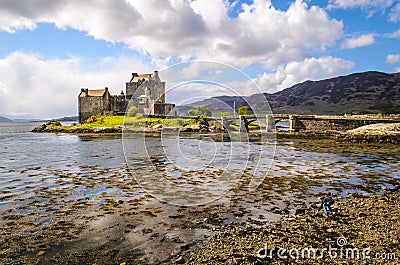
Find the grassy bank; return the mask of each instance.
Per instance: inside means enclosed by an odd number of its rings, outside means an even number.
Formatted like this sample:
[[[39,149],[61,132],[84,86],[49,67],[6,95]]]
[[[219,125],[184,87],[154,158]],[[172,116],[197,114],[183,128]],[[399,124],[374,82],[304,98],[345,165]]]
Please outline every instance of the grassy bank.
[[[114,128],[118,126],[124,126],[130,129],[136,130],[146,128],[164,127],[183,128],[187,126],[198,125],[202,125],[207,126],[207,123],[202,116],[198,117],[188,118],[164,118],[144,117],[139,114],[131,117],[129,116],[92,116],[86,120],[83,124],[74,123],[74,124],[67,126],[63,126],[59,121],[53,121],[46,123],[47,129],[46,127],[45,131],[53,130],[59,132],[63,131],[70,132],[82,129],[109,128]],[[248,129],[253,130],[260,129],[260,126],[257,124],[250,124]],[[233,123],[232,127],[239,130],[240,126],[238,123]]]
[[[196,119],[192,119],[174,118],[170,119],[160,118],[156,118],[144,117],[141,115],[137,115],[132,117],[126,116],[99,116],[101,117],[93,116],[81,125],[77,125],[83,128],[106,127],[124,126],[128,126],[130,128],[147,128],[152,127],[157,125],[161,125],[164,127],[177,127],[179,128],[189,124],[193,124],[200,123]]]
[[[144,117],[141,115],[137,115],[132,117],[124,116],[93,116],[88,119],[82,124],[73,124],[68,126],[64,126],[60,123],[56,121],[52,121],[47,125],[55,129],[61,129],[67,131],[79,128],[85,129],[96,128],[110,128],[118,126],[126,126],[131,129],[149,128],[160,125],[163,127],[171,127],[182,128],[189,125],[198,125],[205,121],[200,117],[195,117],[191,119],[179,118],[160,118]]]

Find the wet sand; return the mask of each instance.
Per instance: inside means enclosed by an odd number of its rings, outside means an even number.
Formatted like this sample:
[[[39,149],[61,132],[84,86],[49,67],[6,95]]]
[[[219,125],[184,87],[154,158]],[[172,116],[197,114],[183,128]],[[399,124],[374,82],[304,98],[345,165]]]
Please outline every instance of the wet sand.
[[[346,200],[337,199],[333,207],[333,215],[328,216],[317,206],[297,209],[295,218],[285,218],[279,223],[258,228],[229,225],[223,226],[218,234],[214,236],[208,245],[201,249],[185,256],[177,257],[174,263],[187,264],[400,264],[400,189],[368,196],[355,193]],[[309,255],[305,248],[313,248],[317,256]],[[283,249],[278,256],[278,254],[279,247]],[[324,248],[328,249],[322,253]]]

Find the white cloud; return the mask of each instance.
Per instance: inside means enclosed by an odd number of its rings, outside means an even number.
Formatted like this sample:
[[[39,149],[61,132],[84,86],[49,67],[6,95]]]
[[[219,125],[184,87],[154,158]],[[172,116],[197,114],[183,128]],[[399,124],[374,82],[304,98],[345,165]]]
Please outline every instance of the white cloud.
[[[389,14],[389,20],[393,22],[399,22],[400,20],[400,3],[399,3],[394,7],[392,8]]]
[[[0,60],[0,88],[0,113],[13,114],[26,114],[43,118],[53,118],[68,115],[76,115],[77,111],[77,96],[81,87],[96,88],[103,88],[108,86],[113,94],[119,93],[124,87],[125,82],[130,78],[130,73],[126,73],[126,69],[138,69],[150,71],[151,67],[145,64],[131,58],[105,58],[98,62],[94,72],[83,72],[82,69],[83,62],[78,58],[71,58],[63,60],[56,59],[44,60],[37,55],[15,52]]]
[[[351,38],[344,40],[344,41],[341,46],[342,49],[351,49],[368,46],[373,44],[375,43],[375,39],[373,34],[364,34],[360,36],[355,38]]]
[[[32,30],[36,28],[36,25],[29,19],[22,17],[16,17],[10,16],[6,14],[3,14],[0,18],[0,30],[3,31],[10,33],[14,33],[19,30],[23,29],[27,29]]]
[[[400,63],[400,54],[389,54],[387,57],[386,62],[391,64]]]
[[[328,7],[333,8],[341,8],[345,9],[350,8],[377,8],[384,9],[391,6],[392,5],[394,1],[392,0],[329,0],[329,2]]]
[[[285,11],[275,9],[270,0],[256,0],[251,4],[242,4],[243,11],[234,18],[228,16],[229,2],[225,0],[214,0],[212,4],[204,0],[154,0],[150,1],[136,0],[88,0],[84,1],[76,0],[47,1],[43,0],[31,0],[28,6],[24,0],[15,0],[0,4],[0,29],[11,32],[22,28],[33,29],[37,22],[55,23],[60,29],[68,27],[87,32],[91,36],[113,42],[123,42],[131,48],[148,54],[153,57],[168,58],[172,56],[187,58],[209,59],[231,64],[243,66],[258,62],[270,67],[274,67],[292,60],[300,60],[305,58],[308,49],[322,48],[334,44],[342,35],[343,23],[329,17],[324,9],[314,6],[309,7],[303,0],[297,0]]]
[[[216,60],[235,65],[247,65],[253,62],[259,62],[269,67],[273,68],[281,64],[294,60],[302,59],[306,56],[305,51],[309,48],[321,48],[333,44],[342,34],[343,23],[329,18],[326,12],[322,9],[314,6],[310,8],[302,1],[297,1],[292,4],[286,12],[274,9],[270,1],[256,0],[252,5],[242,4],[243,12],[239,14],[237,18],[228,20],[229,23],[219,30],[212,40],[214,44],[207,50],[202,50],[198,53],[199,57]]]
[[[200,15],[203,19],[210,30],[217,29],[221,27],[223,22],[227,22],[228,18],[227,14],[229,5],[227,1],[214,1],[211,5],[209,0],[193,0],[190,5],[194,12]]]
[[[328,9],[336,8],[339,9],[343,9],[360,8],[366,12],[370,18],[372,16],[377,12],[381,11],[385,14],[388,9],[389,11],[389,20],[395,22],[399,20],[400,8],[400,4],[398,4],[394,7],[391,6],[399,0],[329,0]]]
[[[400,29],[392,33],[385,34],[384,36],[390,38],[400,38]]]
[[[105,58],[92,66],[90,71],[84,69],[85,62],[78,58],[44,60],[38,55],[15,52],[0,60],[0,113],[17,114],[30,113],[38,117],[47,118],[77,114],[76,100],[80,87],[99,88],[109,86],[113,94],[119,93],[130,74],[126,69],[134,71],[152,71],[155,65],[159,70],[178,58],[182,61],[193,59],[211,60],[242,67],[256,63],[272,69],[278,69],[273,73],[265,74],[259,77],[257,81],[263,91],[277,91],[307,79],[317,79],[329,77],[348,71],[355,65],[351,62],[333,57],[309,58],[309,50],[321,50],[336,43],[343,35],[343,22],[331,18],[323,8],[306,5],[311,1],[295,0],[286,11],[275,9],[270,0],[255,0],[250,4],[242,4],[241,12],[234,17],[228,17],[228,12],[232,7],[227,0],[214,0],[212,4],[205,0],[153,0],[149,1],[137,0],[61,0],[57,1],[39,0],[30,0],[29,4],[22,0],[0,2],[0,30],[12,33],[22,29],[34,30],[37,23],[52,23],[61,28],[71,28],[86,32],[95,38],[113,42],[122,42],[132,49],[139,51],[151,57],[151,63],[144,63],[136,58]],[[220,87],[212,86],[209,90],[199,89],[193,90],[207,97],[225,91]],[[188,77],[199,73],[203,69],[187,68],[184,73]],[[239,92],[245,94],[258,92],[254,87],[244,86]]]
[[[308,58],[302,61],[289,63],[285,65],[280,66],[275,73],[265,73],[256,80],[262,91],[266,91],[270,93],[282,90],[304,81],[309,80],[319,80],[334,77],[341,74],[346,73],[351,70],[355,66],[353,62],[328,56],[329,57],[315,58]]]

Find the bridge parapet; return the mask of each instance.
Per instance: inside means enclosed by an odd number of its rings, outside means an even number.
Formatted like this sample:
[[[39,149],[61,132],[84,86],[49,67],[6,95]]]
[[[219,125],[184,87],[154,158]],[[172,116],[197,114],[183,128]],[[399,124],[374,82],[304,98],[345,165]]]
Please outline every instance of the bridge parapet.
[[[247,132],[250,123],[258,120],[259,121],[265,122],[267,132],[274,132],[276,122],[283,120],[287,120],[289,123],[289,130],[294,132],[304,130],[317,132],[332,131],[345,131],[357,128],[366,125],[380,123],[400,123],[400,117],[382,117],[360,116],[340,116],[318,115],[304,115],[282,114],[258,114],[256,115],[246,115],[222,117],[221,118],[209,117],[204,118],[208,124],[215,127],[219,124],[221,129],[232,130],[238,130],[238,125],[241,132]],[[233,126],[234,122],[237,124]]]
[[[291,131],[307,130],[312,131],[318,132],[329,131],[345,131],[350,130],[366,125],[380,123],[400,123],[400,118],[385,118],[362,116],[352,116],[348,117],[342,116],[328,116],[324,115],[319,116],[315,115],[314,116],[308,115],[291,115],[289,121]]]

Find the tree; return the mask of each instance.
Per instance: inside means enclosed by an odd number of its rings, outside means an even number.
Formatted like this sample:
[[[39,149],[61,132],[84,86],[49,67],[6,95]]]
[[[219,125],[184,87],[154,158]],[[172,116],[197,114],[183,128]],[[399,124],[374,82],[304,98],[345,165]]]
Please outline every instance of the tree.
[[[247,106],[241,106],[238,110],[238,115],[246,115],[248,114],[248,110]]]
[[[127,116],[132,117],[136,115],[137,111],[137,107],[136,106],[132,106],[128,109],[127,114]]]
[[[212,115],[211,111],[207,108],[203,106],[199,106],[194,109],[189,110],[188,112],[188,116],[210,116]]]

